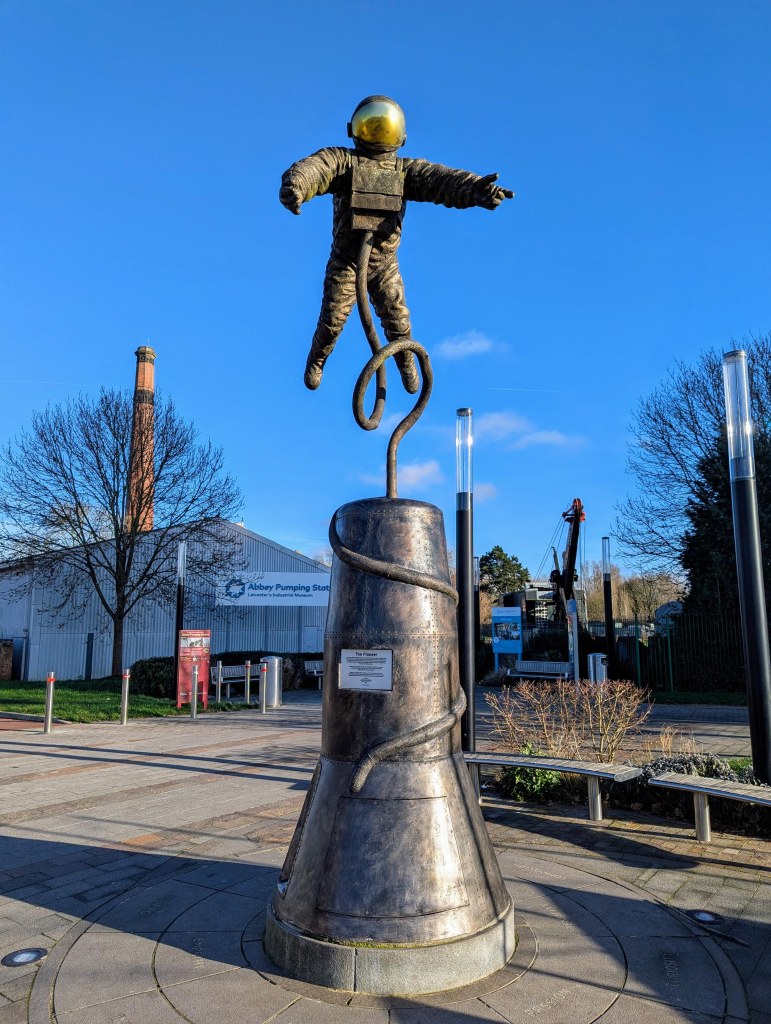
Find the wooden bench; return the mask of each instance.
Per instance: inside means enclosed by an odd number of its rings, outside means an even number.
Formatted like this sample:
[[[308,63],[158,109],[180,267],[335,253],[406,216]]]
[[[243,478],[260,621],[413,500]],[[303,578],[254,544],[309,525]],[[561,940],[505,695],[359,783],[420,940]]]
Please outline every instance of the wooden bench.
[[[771,807],[771,787],[763,787],[729,781],[670,772],[650,779],[648,784],[693,793],[695,824],[697,839],[703,842],[711,842],[711,829],[709,805],[709,795],[713,796],[745,802],[758,804]]]
[[[600,780],[604,779],[615,782],[626,782],[640,776],[642,770],[635,766],[606,764],[548,757],[540,755],[489,753],[466,753],[465,757],[468,764],[529,768],[587,776],[590,819],[596,821],[602,820],[602,806],[600,788]]]
[[[571,678],[573,671],[572,662],[542,661],[525,661],[517,660],[513,669],[507,669],[507,676],[515,678],[522,678],[533,679],[537,678],[554,679]]]
[[[323,671],[323,660],[317,660],[315,661],[307,661],[304,663],[304,667],[306,675],[318,677],[318,687],[320,691],[322,689]]]
[[[231,685],[243,686],[244,695],[241,699],[245,699],[246,687],[246,665],[224,666],[219,663],[211,668],[211,683],[215,689],[215,701],[221,701],[221,684],[225,683],[227,701],[231,701]],[[251,684],[255,681],[259,687],[259,665],[250,665],[250,703],[251,701]]]

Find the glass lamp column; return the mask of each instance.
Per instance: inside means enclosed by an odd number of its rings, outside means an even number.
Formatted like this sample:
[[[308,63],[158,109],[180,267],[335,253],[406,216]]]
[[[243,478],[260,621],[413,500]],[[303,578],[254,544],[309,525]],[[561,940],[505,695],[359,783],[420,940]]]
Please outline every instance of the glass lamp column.
[[[752,755],[755,775],[762,783],[771,784],[771,665],[759,526],[751,412],[746,354],[743,349],[724,354],[723,363],[731,494],[746,677]]]
[[[459,668],[460,684],[466,696],[467,706],[461,722],[463,751],[475,752],[475,716],[474,691],[475,675],[474,604],[473,511],[473,479],[472,458],[473,436],[473,411],[469,408],[457,409],[456,431],[456,584],[459,596],[458,615]]]
[[[615,630],[612,599],[612,584],[610,548],[610,537],[602,537],[603,588],[604,610],[607,654],[607,679],[616,679],[615,666]]]
[[[177,570],[177,583],[174,650],[174,687],[176,688],[178,679],[180,632],[184,627],[184,599],[186,568],[187,546],[186,541],[180,541],[178,547]]]

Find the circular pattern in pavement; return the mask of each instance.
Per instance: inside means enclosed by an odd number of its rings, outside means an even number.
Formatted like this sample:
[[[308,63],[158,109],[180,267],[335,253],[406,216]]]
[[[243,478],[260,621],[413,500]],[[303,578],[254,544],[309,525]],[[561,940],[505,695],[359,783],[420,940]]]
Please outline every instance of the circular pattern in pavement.
[[[266,905],[279,873],[272,856],[258,853],[237,861],[186,865],[153,884],[131,889],[72,928],[51,952],[39,971],[30,1002],[30,1024],[50,1024],[52,1005],[57,1024],[373,1024],[470,1024],[474,1022],[538,1021],[544,1024],[666,1024],[747,1020],[743,989],[732,963],[712,936],[631,886],[517,850],[504,850],[499,862],[515,903],[519,944],[510,964],[491,978],[464,989],[408,1000],[332,992],[286,978],[265,956],[261,941]]]

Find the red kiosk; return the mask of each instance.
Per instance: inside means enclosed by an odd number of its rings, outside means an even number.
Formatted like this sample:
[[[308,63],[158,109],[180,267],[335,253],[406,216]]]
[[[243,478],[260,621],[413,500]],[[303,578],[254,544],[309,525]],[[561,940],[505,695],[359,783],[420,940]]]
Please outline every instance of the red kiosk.
[[[177,685],[177,707],[191,702],[192,694],[192,670],[194,665],[198,665],[198,701],[203,703],[205,710],[208,706],[208,693],[210,678],[210,630],[198,630],[184,629],[179,631],[179,655]]]

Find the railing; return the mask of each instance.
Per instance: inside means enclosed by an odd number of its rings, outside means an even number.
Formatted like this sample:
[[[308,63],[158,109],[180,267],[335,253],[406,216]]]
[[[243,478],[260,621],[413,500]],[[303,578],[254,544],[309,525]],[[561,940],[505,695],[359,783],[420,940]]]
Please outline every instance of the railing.
[[[615,620],[616,677],[634,681],[640,686],[656,691],[700,692],[745,690],[744,660],[740,617],[738,613],[710,614],[686,611],[655,622],[636,618]],[[524,657],[528,657],[528,648],[567,648],[567,625],[537,621],[523,627]],[[605,624],[590,620],[579,641],[582,655],[592,650],[605,652]]]

